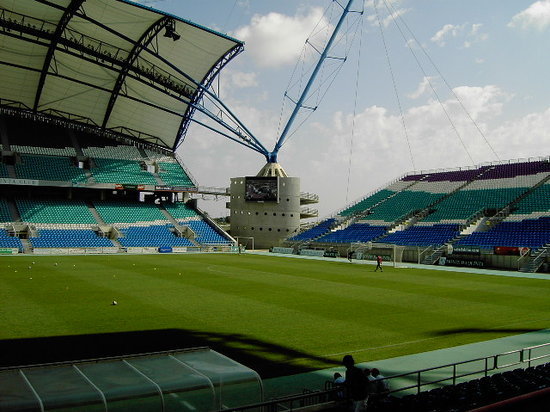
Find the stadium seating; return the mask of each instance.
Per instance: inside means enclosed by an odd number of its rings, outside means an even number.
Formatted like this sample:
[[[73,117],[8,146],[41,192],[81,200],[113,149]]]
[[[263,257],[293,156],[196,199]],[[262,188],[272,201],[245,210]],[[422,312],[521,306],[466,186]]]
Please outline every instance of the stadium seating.
[[[27,155],[21,155],[21,163],[15,163],[16,177],[24,179],[30,179],[56,181],[68,181],[76,183],[84,183],[88,180],[85,172],[71,163],[70,159],[66,157]]]
[[[550,183],[543,184],[545,185],[540,186],[531,192],[515,205],[515,209],[509,217],[510,220],[521,220],[525,217],[539,217],[548,215],[550,208]]]
[[[430,222],[452,223],[450,222],[464,223],[469,219],[481,212],[488,209],[499,210],[526,191],[528,188],[520,188],[491,189],[467,190],[461,190],[446,198],[434,206],[435,211],[429,215],[423,221]]]
[[[132,146],[118,144],[114,144],[114,142],[105,142],[106,146],[90,146],[82,147],[82,151],[85,156],[95,158],[119,160],[137,161],[143,159],[139,151],[136,147]]]
[[[335,223],[336,219],[330,218],[325,220],[317,225],[313,227],[290,238],[289,240],[294,241],[305,241],[314,239],[320,236],[326,234],[330,230],[331,226]]]
[[[167,223],[167,218],[156,205],[151,204],[125,201],[94,201],[94,205],[97,211],[106,224],[147,222],[145,224],[152,224],[156,222],[161,223]]]
[[[183,237],[177,237],[174,233],[170,231],[170,225],[153,225],[149,226],[132,226],[125,228],[121,228],[120,231],[124,236],[117,239],[123,247],[161,247],[165,246],[172,247],[191,247],[196,245],[188,239]]]
[[[0,198],[0,222],[9,222],[13,220],[10,212],[8,204],[6,200],[2,198]]]
[[[65,147],[59,148],[53,147],[31,146],[27,146],[19,145],[13,144],[15,145],[11,145],[11,149],[16,152],[34,155],[62,156],[63,157],[72,157],[76,156],[76,150],[72,147]]]
[[[7,168],[5,164],[4,163],[0,163],[0,178],[7,178],[9,177],[9,173]]]
[[[442,193],[433,193],[422,191],[418,191],[404,190],[406,191],[399,192],[371,210],[370,214],[362,218],[362,220],[384,222],[388,222],[388,224],[401,219],[408,215],[423,209],[437,200],[442,197]]]
[[[63,224],[83,226],[88,226],[92,224],[97,224],[96,220],[86,204],[80,200],[23,199],[17,198],[16,203],[21,218],[24,222],[46,224]]]
[[[381,242],[405,246],[439,246],[459,235],[460,233],[458,225],[446,224],[436,224],[432,226],[414,226],[402,231],[399,231],[389,234],[378,241]]]
[[[38,236],[28,238],[34,248],[75,248],[98,247],[113,247],[112,243],[108,238],[99,237],[96,233],[89,229],[40,229],[38,232]]]
[[[363,242],[371,241],[381,236],[385,233],[386,229],[385,227],[377,226],[373,226],[363,223],[355,223],[344,229],[328,233],[328,234],[317,239],[316,242],[325,243],[340,243]]]
[[[550,242],[550,217],[542,217],[538,219],[528,219],[520,221],[505,221],[486,232],[475,232],[468,236],[456,242],[455,245],[478,246],[484,248],[491,248],[499,246],[539,248]]]
[[[194,185],[189,177],[179,163],[175,162],[158,162],[158,174],[161,179],[166,185],[175,186],[193,187]]]
[[[395,192],[385,189],[383,189],[365,198],[351,206],[345,209],[338,214],[341,216],[348,216],[359,213],[363,212],[383,200],[394,194]]]
[[[22,243],[20,239],[16,237],[11,237],[5,229],[0,229],[0,248],[16,248],[21,252],[23,251],[23,247]]]
[[[95,181],[99,183],[108,183],[131,184],[139,185],[142,184],[154,185],[158,184],[153,175],[143,168],[138,161],[134,160],[103,158],[94,158],[95,167],[90,170]]]
[[[220,234],[213,229],[207,222],[200,220],[190,220],[186,221],[180,222],[180,224],[188,226],[195,232],[196,236],[195,241],[198,243],[205,245],[226,245],[231,244],[231,241]]]
[[[439,246],[456,239],[467,226],[483,216],[492,216],[502,210],[512,213],[504,220],[511,223],[497,225],[488,232],[476,232],[462,238],[456,245],[475,245],[489,248],[495,246],[515,246],[542,247],[547,241],[544,217],[550,217],[550,183],[538,185],[550,177],[550,162],[546,160],[489,165],[461,170],[431,172],[407,175],[375,193],[366,197],[339,212],[333,219],[340,218],[341,222],[349,221],[348,227],[324,235],[314,240],[321,243],[345,243],[375,241],[406,246]],[[307,240],[327,231],[325,220],[309,230],[288,239],[292,242]],[[406,221],[414,226],[388,234],[384,231]]]
[[[529,367],[525,369],[520,368],[459,383],[455,385],[449,385],[398,398],[393,396],[369,398],[367,410],[377,412],[404,411],[415,411],[419,412],[438,411],[460,412],[467,411],[506,400],[513,401],[515,397],[519,403],[512,403],[487,410],[502,410],[511,411],[522,410],[526,411],[531,410],[541,411],[547,408],[548,395],[543,398],[525,396],[550,387],[550,363]]]
[[[170,214],[172,216],[176,219],[184,219],[195,218],[199,216],[195,210],[188,206],[184,203],[180,202],[174,203],[164,203],[164,207]]]
[[[144,151],[148,158],[156,162],[174,162],[175,159],[173,157],[166,154],[153,151],[146,148]]]

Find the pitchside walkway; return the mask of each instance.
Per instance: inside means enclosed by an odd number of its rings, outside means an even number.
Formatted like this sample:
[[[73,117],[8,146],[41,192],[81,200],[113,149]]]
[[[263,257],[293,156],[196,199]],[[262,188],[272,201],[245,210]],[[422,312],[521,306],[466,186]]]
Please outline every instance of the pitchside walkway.
[[[415,371],[494,355],[550,342],[550,329],[534,332],[443,349],[433,351],[358,364],[359,368],[378,368],[384,376],[398,375]],[[301,393],[303,389],[322,390],[326,381],[332,380],[334,372],[340,372],[343,376],[346,368],[342,367],[327,369],[284,377],[264,380],[265,396],[266,400],[287,395]],[[452,369],[448,368],[444,370],[435,371],[423,376],[423,379],[428,378],[437,379],[452,376]],[[399,387],[415,384],[415,377],[411,376],[407,379],[403,378],[396,381],[395,385]],[[483,368],[479,362],[467,367],[460,368],[460,373],[474,372]],[[503,360],[504,363],[510,363],[518,360],[518,355]],[[541,361],[532,363],[532,365],[549,362],[550,358]],[[469,376],[466,380],[473,379],[477,376]],[[524,367],[519,365],[511,368]]]
[[[443,349],[371,362],[357,364],[362,368],[378,368],[384,376],[398,375],[415,371],[494,355],[550,342],[550,328],[539,331],[533,332]],[[344,374],[345,368],[340,367],[283,377],[264,380],[265,394],[265,400],[286,395],[301,393],[303,389],[322,390],[326,381],[332,380],[335,371]],[[543,279],[550,280],[550,274],[532,274],[482,269],[419,265],[407,263],[400,263],[399,267],[410,267],[437,270],[456,271],[496,276],[508,276]],[[324,260],[334,262],[347,262],[347,259],[290,255],[270,253],[265,251],[247,251],[246,253],[292,258],[313,259]],[[433,372],[433,379],[451,376],[452,368],[447,368],[446,370]],[[396,381],[396,385],[402,386],[414,384],[410,378]],[[503,360],[504,363],[510,363],[518,360],[518,355]],[[353,264],[374,264],[374,262],[353,260]],[[480,362],[470,366],[472,371],[480,370]],[[465,374],[469,371],[466,367],[462,367],[460,372]],[[548,362],[550,358],[546,359],[538,363]],[[476,378],[471,376],[466,380]],[[431,378],[429,374],[424,377]]]

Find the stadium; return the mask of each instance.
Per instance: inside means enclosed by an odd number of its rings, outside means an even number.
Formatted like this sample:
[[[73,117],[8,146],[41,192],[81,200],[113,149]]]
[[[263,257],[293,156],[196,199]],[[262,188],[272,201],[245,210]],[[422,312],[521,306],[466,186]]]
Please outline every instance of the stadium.
[[[201,411],[347,410],[350,393],[333,383],[334,371],[344,374],[343,357],[351,354],[362,369],[379,368],[387,385],[383,393],[371,388],[361,407],[371,410],[544,410],[550,396],[549,292],[550,288],[550,157],[497,161],[443,170],[412,171],[401,176],[388,175],[385,185],[321,219],[311,206],[323,201],[316,194],[301,192],[300,178],[288,175],[277,160],[295,117],[308,108],[308,92],[354,2],[342,6],[332,33],[299,98],[293,99],[291,115],[273,150],[268,150],[211,89],[221,72],[244,50],[244,42],[179,17],[126,0],[4,0],[0,2],[0,142],[2,146],[0,169],[0,411],[88,410]],[[201,186],[177,152],[192,125],[200,125],[260,154],[267,162],[257,175],[231,176],[228,189]],[[226,199],[227,219],[214,219],[197,205],[204,195]],[[381,272],[375,268],[377,257],[382,257]]]

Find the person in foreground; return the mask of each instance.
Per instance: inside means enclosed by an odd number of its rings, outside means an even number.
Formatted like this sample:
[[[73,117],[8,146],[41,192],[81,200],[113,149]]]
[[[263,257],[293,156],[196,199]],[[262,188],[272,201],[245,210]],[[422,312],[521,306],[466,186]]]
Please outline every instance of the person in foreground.
[[[362,370],[355,366],[355,361],[351,355],[345,355],[342,362],[346,369],[345,380],[344,384],[347,390],[348,396],[352,402],[350,410],[356,412],[360,412],[365,411],[365,404],[367,396],[367,387],[368,381]]]

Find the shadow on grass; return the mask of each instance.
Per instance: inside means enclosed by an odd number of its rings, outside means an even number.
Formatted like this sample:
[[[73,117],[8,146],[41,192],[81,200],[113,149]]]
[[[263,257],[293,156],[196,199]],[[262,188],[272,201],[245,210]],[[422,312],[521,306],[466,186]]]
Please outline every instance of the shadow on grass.
[[[464,334],[471,334],[492,333],[503,334],[501,333],[510,334],[520,334],[533,332],[540,331],[540,329],[524,328],[492,328],[488,329],[484,328],[455,328],[451,329],[447,329],[428,332],[430,336],[446,336]]]
[[[154,330],[83,335],[62,336],[0,340],[0,367],[79,360],[163,351],[206,346],[258,372],[263,379],[294,374],[340,365],[340,363],[327,358],[313,356],[303,352],[237,334],[208,333],[177,329]]]

